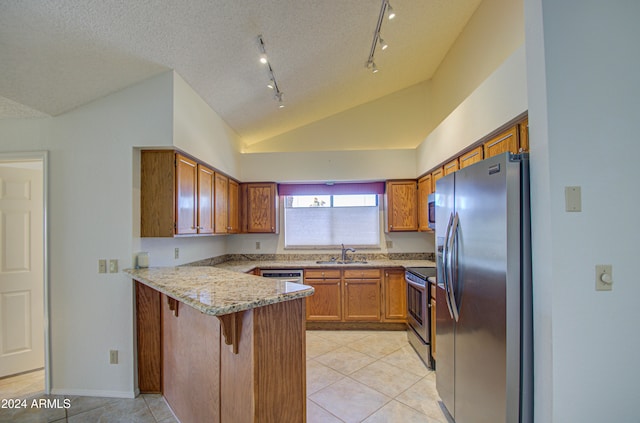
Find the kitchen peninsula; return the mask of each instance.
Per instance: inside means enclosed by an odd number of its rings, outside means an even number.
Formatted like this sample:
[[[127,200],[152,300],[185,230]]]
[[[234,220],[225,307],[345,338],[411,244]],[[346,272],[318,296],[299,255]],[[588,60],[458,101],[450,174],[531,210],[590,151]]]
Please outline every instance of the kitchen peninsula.
[[[126,271],[136,282],[136,315],[138,346],[138,378],[140,391],[161,393],[181,422],[306,422],[305,323],[305,297],[313,294],[313,288],[304,285],[268,279],[219,268],[186,266],[179,267],[132,269]]]

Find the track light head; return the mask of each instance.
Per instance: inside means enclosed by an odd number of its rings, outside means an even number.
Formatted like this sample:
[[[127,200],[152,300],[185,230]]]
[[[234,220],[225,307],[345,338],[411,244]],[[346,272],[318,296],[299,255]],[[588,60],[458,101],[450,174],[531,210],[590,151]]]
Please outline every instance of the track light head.
[[[389,2],[387,2],[387,16],[389,20],[395,19],[396,15],[394,11]]]
[[[388,45],[380,36],[379,41],[379,43],[381,47],[381,50],[385,51],[388,47]]]
[[[372,67],[371,65],[372,72],[373,74],[378,73],[379,70],[378,69],[375,63],[376,62],[372,62]]]

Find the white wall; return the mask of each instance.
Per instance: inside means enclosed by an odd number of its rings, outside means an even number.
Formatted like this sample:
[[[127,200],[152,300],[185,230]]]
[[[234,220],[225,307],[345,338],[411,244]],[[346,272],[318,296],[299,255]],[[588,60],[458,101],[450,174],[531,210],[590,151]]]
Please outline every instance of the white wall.
[[[132,253],[143,250],[150,251],[152,265],[178,264],[226,253],[225,237],[212,237],[193,239],[139,239],[139,153],[137,147],[160,147],[171,148],[174,144],[174,128],[180,138],[184,133],[182,124],[174,122],[174,97],[189,97],[184,86],[174,93],[174,72],[167,72],[54,118],[0,121],[0,152],[49,150],[49,240],[51,332],[51,373],[53,393],[120,397],[133,396],[135,387],[134,354],[133,286],[130,278],[123,273],[101,275],[97,273],[97,259],[119,259],[120,269],[132,266]],[[210,163],[232,174],[237,173],[237,164],[231,151],[235,143],[220,124],[199,129],[227,144],[220,159],[207,157]],[[189,143],[180,140],[178,146],[194,154],[205,153],[209,143],[202,136]],[[109,349],[119,349],[119,365],[109,365]],[[180,260],[173,260],[174,247],[180,247]],[[189,113],[197,113],[200,106],[192,106]]]
[[[173,146],[207,163],[216,169],[235,178],[239,178],[239,137],[176,72],[172,72]],[[134,156],[134,253],[144,251],[149,253],[150,266],[166,266],[179,265],[227,253],[228,236],[172,238],[140,238],[139,219],[139,151]],[[179,248],[179,259],[175,258],[175,248]]]
[[[637,163],[640,147],[637,137],[637,118],[640,113],[640,86],[637,79],[640,67],[640,55],[636,54],[640,30],[636,20],[640,13],[640,3],[620,0],[604,2],[525,0],[530,106],[533,238],[536,340],[535,365],[536,422],[637,422],[640,372],[637,362],[640,339],[638,335],[640,285],[638,281],[635,251],[637,244],[637,210],[640,205],[637,183],[640,173]],[[613,264],[613,292],[595,292],[595,264]],[[582,213],[564,212],[564,186],[582,186]]]
[[[415,149],[405,149],[403,150],[375,150],[341,151],[298,152],[276,153],[258,153],[242,154],[241,159],[241,178],[242,182],[261,181],[294,182],[303,181],[365,181],[401,178],[416,178]]]
[[[417,173],[422,174],[455,155],[471,144],[481,139],[527,110],[527,92],[525,50],[522,45],[499,67],[436,128],[417,149]]]
[[[174,115],[173,122],[174,146],[189,153],[230,176],[237,178],[239,174],[239,154],[240,142],[239,137],[206,103],[187,83],[181,76],[174,72]]]

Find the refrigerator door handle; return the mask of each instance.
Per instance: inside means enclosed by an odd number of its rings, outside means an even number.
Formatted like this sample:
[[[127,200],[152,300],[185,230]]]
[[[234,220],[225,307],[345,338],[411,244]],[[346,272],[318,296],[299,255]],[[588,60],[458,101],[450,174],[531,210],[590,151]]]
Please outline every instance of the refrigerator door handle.
[[[443,245],[442,267],[443,271],[442,270],[443,283],[445,290],[445,297],[450,316],[453,320],[455,318],[454,315],[452,305],[450,301],[450,289],[448,279],[448,266],[447,268],[449,254],[448,247],[449,239],[454,218],[453,211],[450,215],[449,220],[445,234],[445,239]]]
[[[457,243],[456,241],[459,224],[459,216],[456,211],[452,224],[451,231],[449,235],[447,250],[448,251],[447,256],[448,263],[446,269],[448,273],[447,282],[449,286],[448,293],[448,300],[453,316],[452,316],[456,322],[459,320],[459,310],[456,301],[454,277],[457,279],[457,253],[454,249]],[[455,257],[455,272],[454,269],[454,255]]]

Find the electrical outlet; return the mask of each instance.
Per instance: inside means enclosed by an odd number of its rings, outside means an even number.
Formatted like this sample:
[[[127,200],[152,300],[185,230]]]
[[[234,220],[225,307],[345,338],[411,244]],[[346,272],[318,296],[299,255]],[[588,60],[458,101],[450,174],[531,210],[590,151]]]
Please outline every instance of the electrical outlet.
[[[107,273],[107,260],[105,259],[99,259],[98,264],[98,273],[104,274],[102,273]]]
[[[386,247],[389,248],[393,248],[393,242],[391,241],[386,241]]]
[[[113,259],[109,260],[109,273],[118,273],[118,260],[116,259]]]
[[[261,248],[261,242],[257,241],[255,244],[255,248],[256,250],[260,250]]]
[[[118,364],[118,350],[110,350],[109,353],[110,360],[110,364]]]
[[[179,248],[176,247],[174,250],[174,259],[179,259]]]

